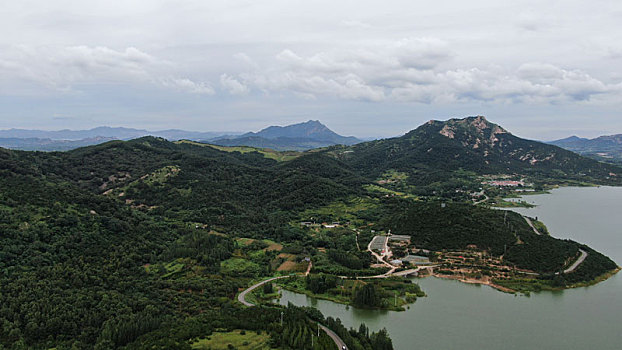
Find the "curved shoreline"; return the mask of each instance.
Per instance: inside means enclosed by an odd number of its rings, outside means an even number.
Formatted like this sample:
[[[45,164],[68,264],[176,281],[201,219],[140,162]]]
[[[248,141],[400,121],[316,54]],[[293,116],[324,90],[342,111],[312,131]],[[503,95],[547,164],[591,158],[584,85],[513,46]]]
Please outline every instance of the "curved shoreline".
[[[378,307],[374,308],[368,308],[356,306],[349,302],[345,302],[341,300],[332,298],[322,295],[317,295],[312,293],[311,291],[294,289],[293,288],[289,288],[283,285],[280,285],[281,288],[290,292],[305,295],[305,296],[320,300],[324,300],[351,307],[364,310],[390,311],[403,312],[407,309],[403,307],[397,308],[382,308]],[[408,304],[414,304],[413,302]]]
[[[477,284],[489,286],[502,292],[514,294],[521,292],[516,290],[493,283],[495,282],[463,278],[458,276],[444,275],[435,273],[430,276],[438,278],[454,280],[468,284]],[[604,273],[589,281],[576,283],[565,287],[552,287],[549,289],[544,289],[540,291],[560,291],[577,288],[591,286],[607,280],[622,270],[622,266]]]

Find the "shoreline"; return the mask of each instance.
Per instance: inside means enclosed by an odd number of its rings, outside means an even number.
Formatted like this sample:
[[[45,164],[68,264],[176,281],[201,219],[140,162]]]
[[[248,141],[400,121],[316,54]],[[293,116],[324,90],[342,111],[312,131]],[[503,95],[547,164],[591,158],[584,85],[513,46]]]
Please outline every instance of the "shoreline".
[[[605,281],[609,279],[615,275],[622,270],[622,267],[618,266],[617,268],[604,273],[589,281],[576,283],[564,289],[568,289],[592,286]]]
[[[425,278],[430,276],[438,278],[453,280],[468,284],[474,284],[485,285],[505,293],[515,294],[518,293],[524,293],[519,291],[496,284],[493,282],[474,279],[469,279],[456,276],[433,273],[431,275],[420,278]],[[592,286],[605,281],[612,277],[622,270],[622,267],[618,266],[617,268],[604,273],[589,281],[576,283],[562,288],[558,287],[552,287],[549,289],[543,289],[539,291],[532,290],[528,292],[553,291],[559,291]]]
[[[313,294],[312,292],[305,290],[300,290],[292,288],[288,288],[280,284],[279,287],[290,292],[301,294],[305,295],[305,296],[321,300],[324,300],[351,307],[363,310],[389,311],[401,312],[406,311],[406,307],[383,308],[379,307],[373,308],[368,308],[356,306],[349,302],[345,302],[336,298],[331,298],[327,296]],[[406,302],[408,303],[404,304],[410,308],[409,304],[415,304]]]
[[[499,285],[492,282],[474,279],[468,279],[450,275],[444,275],[436,273],[429,275],[436,278],[454,280],[468,284],[474,284],[485,285],[505,293],[509,293],[514,294],[518,292],[514,290],[506,287],[504,287]],[[422,278],[429,277],[427,276]]]

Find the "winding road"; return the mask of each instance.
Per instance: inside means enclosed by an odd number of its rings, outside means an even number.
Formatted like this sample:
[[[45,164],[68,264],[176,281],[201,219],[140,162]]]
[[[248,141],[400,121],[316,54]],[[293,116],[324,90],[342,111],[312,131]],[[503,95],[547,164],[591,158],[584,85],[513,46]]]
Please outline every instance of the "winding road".
[[[542,234],[535,228],[535,227],[532,222],[528,217],[524,216],[523,217],[531,228],[532,228],[535,234],[540,235]]]
[[[243,291],[238,295],[238,301],[246,306],[251,307],[256,305],[254,304],[246,301],[245,298],[248,293],[261,286],[266,283],[267,283],[275,280],[292,277],[288,275],[289,276],[281,276],[275,277],[259,282],[255,284]]]
[[[579,258],[568,268],[563,271],[564,273],[568,273],[574,271],[585,259],[588,255],[589,254],[585,251],[581,249],[579,249],[579,250],[581,254]]]
[[[328,328],[320,324],[320,328],[330,337],[331,337],[339,350],[344,349],[342,348],[347,348],[345,343],[338,335]]]
[[[381,255],[378,254],[371,249],[372,244],[376,237],[383,237],[381,236],[375,236],[370,242],[367,247],[367,250],[381,263],[387,266],[390,270],[384,274],[378,276],[388,276],[392,274],[396,269],[396,267],[390,264],[384,260],[385,257],[390,256],[389,251],[390,251],[388,245],[388,237],[384,237],[385,241],[384,242],[383,254]]]
[[[294,275],[289,275],[287,276],[281,276],[270,278],[255,284],[241,292],[238,296],[238,301],[244,305],[250,307],[256,306],[256,305],[245,300],[246,295],[251,292],[255,289],[269,282],[280,279],[292,277]],[[346,345],[345,343],[338,335],[328,328],[320,324],[319,323],[320,328],[330,337],[331,337],[339,350],[343,349]],[[306,274],[310,271],[310,267],[309,267]]]

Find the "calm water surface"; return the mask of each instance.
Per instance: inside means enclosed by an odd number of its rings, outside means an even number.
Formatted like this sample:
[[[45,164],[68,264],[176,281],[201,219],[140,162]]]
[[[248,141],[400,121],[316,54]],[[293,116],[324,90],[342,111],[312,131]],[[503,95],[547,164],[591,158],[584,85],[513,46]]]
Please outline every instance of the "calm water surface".
[[[346,326],[357,327],[362,321],[374,330],[387,327],[396,349],[622,349],[622,275],[618,274],[611,279],[594,286],[557,292],[532,293],[530,297],[509,295],[484,286],[469,285],[454,281],[432,278],[416,279],[428,296],[420,299],[405,312],[361,310],[285,291],[280,302],[286,305],[290,300],[293,304],[318,307],[326,316],[339,317]],[[525,215],[536,217],[547,225],[552,236],[571,239],[587,244],[612,258],[618,265],[622,264],[622,188],[601,187],[597,188],[563,188],[555,190],[550,195],[533,195],[523,197],[527,202],[537,204],[535,208],[514,210]]]

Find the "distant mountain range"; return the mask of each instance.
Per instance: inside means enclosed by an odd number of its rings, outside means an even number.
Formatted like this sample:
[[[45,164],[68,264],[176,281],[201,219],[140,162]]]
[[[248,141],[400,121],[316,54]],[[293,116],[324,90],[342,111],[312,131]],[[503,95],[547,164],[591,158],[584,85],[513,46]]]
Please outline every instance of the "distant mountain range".
[[[118,127],[99,127],[87,130],[65,130],[51,131],[18,129],[0,130],[0,147],[12,149],[38,151],[65,151],[81,147],[98,144],[112,140],[128,140],[146,136],[152,136],[161,137],[171,141],[186,139],[225,146],[247,146],[280,150],[291,150],[300,151],[340,144],[351,145],[362,141],[354,137],[345,137],[337,134],[318,121],[308,121],[308,122],[285,126],[271,126],[256,133],[250,132],[244,134],[232,132],[198,132],[174,129],[155,131]]]
[[[597,160],[615,163],[622,163],[622,134],[617,134],[615,135],[602,136],[592,139],[582,138],[575,136],[548,142],[549,143]]]
[[[117,138],[98,136],[96,137],[86,138],[78,140],[55,140],[48,138],[0,138],[0,147],[4,148],[29,151],[66,151],[78,148],[102,143],[116,139]]]
[[[352,145],[363,141],[353,137],[348,137],[342,136],[334,132],[318,121],[310,120],[306,122],[287,126],[270,126],[256,133],[251,132],[237,136],[230,136],[208,140],[206,142],[224,146],[248,146],[262,148],[269,148],[280,151],[291,150],[299,151],[341,144],[344,145]]]
[[[105,138],[127,140],[147,136],[152,136],[161,137],[170,140],[188,139],[192,140],[207,139],[219,137],[233,132],[198,132],[174,129],[156,131],[152,131],[141,129],[118,127],[110,127],[104,126],[86,130],[69,130],[67,129],[54,131],[17,129],[0,130],[0,138],[18,138],[23,139],[27,138],[36,139],[44,139],[74,141],[96,138]]]

